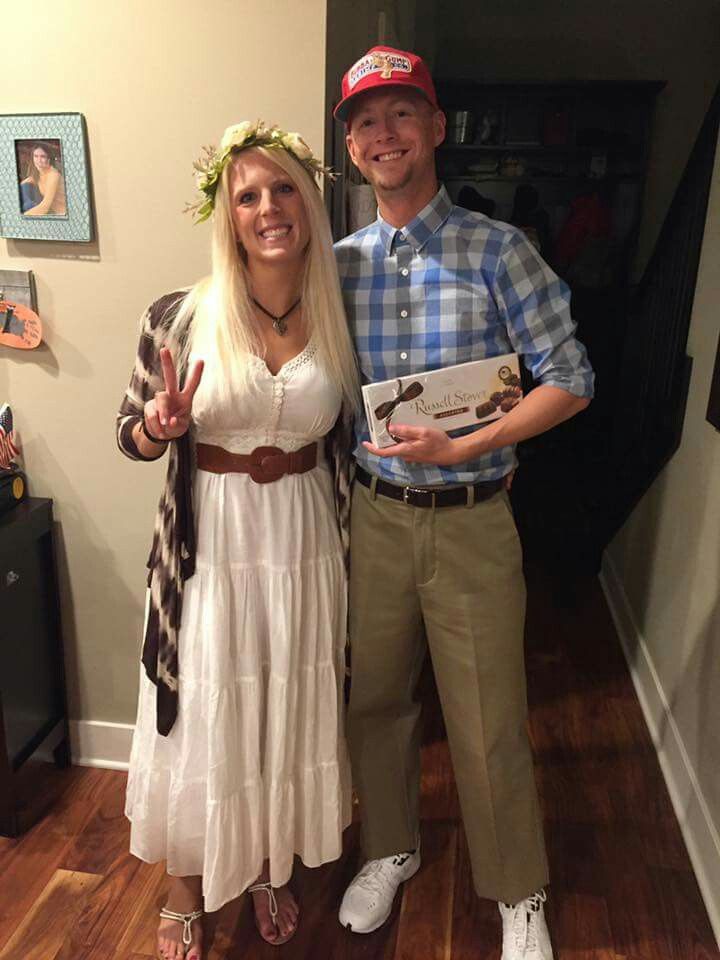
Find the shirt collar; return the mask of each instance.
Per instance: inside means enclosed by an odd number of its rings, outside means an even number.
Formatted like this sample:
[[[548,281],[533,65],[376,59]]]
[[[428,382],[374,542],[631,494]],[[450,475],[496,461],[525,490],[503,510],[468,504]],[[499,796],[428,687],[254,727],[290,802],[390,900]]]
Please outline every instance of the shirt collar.
[[[419,252],[432,235],[437,232],[447,219],[452,208],[452,202],[444,184],[432,199],[405,227],[399,229],[392,226],[383,219],[379,212],[377,221],[381,238],[387,255],[391,255],[394,243],[404,236],[413,248],[415,252]]]

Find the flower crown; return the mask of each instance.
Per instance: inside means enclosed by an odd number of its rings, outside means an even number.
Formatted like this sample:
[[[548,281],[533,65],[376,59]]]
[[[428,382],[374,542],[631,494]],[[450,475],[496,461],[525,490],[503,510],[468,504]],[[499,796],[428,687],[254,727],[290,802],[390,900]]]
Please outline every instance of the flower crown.
[[[274,125],[269,127],[261,120],[255,122],[245,121],[227,128],[218,149],[210,146],[204,147],[202,157],[192,165],[196,173],[196,184],[202,196],[196,203],[186,206],[186,212],[192,212],[196,223],[200,223],[208,219],[214,211],[216,194],[221,175],[231,157],[243,149],[256,146],[283,149],[293,155],[312,177],[320,175],[332,180],[338,175],[314,157],[309,147],[297,133],[284,131]]]

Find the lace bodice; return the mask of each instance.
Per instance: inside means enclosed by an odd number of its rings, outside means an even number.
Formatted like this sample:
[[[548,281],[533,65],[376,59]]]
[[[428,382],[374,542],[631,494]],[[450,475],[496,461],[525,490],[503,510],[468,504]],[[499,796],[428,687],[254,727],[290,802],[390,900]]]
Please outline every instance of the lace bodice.
[[[230,404],[221,404],[213,379],[212,366],[207,364],[193,407],[193,433],[196,441],[216,445],[236,453],[248,453],[258,446],[276,446],[286,451],[296,450],[328,433],[337,419],[341,403],[340,393],[317,362],[317,346],[311,337],[304,350],[281,367],[277,374],[272,375],[261,357],[250,357],[252,390],[245,395],[239,391]]]

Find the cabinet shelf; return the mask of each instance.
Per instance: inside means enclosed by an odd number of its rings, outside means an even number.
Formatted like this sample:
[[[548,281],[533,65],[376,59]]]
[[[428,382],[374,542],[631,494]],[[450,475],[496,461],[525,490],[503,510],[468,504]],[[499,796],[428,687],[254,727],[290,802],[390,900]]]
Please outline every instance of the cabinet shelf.
[[[642,155],[643,148],[635,143],[622,146],[616,145],[579,146],[575,145],[556,146],[538,145],[520,145],[508,144],[500,145],[443,143],[438,149],[442,153],[457,152],[469,152],[482,155],[525,154],[558,155],[573,157],[584,157],[599,154],[604,154],[615,157],[622,156],[629,156],[638,157]]]
[[[490,183],[507,183],[511,184],[532,183],[553,183],[557,184],[572,183],[601,185],[610,179],[615,183],[622,182],[639,182],[644,178],[642,174],[610,174],[602,178],[592,178],[587,176],[568,174],[560,174],[556,176],[534,176],[530,174],[519,177],[485,176],[470,173],[465,175],[460,174],[446,175],[442,177],[443,182]]]

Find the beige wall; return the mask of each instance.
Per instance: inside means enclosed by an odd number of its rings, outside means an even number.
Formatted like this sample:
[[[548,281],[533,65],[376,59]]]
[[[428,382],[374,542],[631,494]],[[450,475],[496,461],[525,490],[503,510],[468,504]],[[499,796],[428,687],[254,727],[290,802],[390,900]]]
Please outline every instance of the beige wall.
[[[667,713],[658,709],[657,729],[660,752],[672,759],[681,741],[689,781],[695,778],[697,787],[681,798],[680,820],[690,831],[690,846],[697,842],[696,871],[705,873],[704,894],[720,938],[720,626],[720,434],[705,419],[709,391],[720,328],[718,305],[720,298],[720,150],[717,154],[688,345],[694,364],[681,447],[609,548],[609,557],[627,599],[633,623],[630,657],[641,673],[643,659],[653,667],[656,675],[652,680],[666,700]],[[681,769],[677,779],[681,783],[685,774]],[[649,705],[655,694],[650,690]]]
[[[641,268],[649,255],[715,87],[720,79],[720,5],[714,0],[619,0],[603,4],[590,0],[542,0],[506,0],[502,4],[478,2],[474,0],[437,0],[435,76],[449,78],[559,81],[567,79],[667,80],[667,86],[657,100],[652,154],[637,264]]]
[[[325,3],[321,0],[217,0],[150,3],[139,0],[67,0],[32,10],[3,2],[3,35],[23,38],[24,48],[33,50],[33,66],[4,70],[0,93],[0,113],[79,111],[87,120],[99,240],[90,245],[0,240],[0,268],[34,270],[47,342],[30,354],[4,349],[0,355],[0,402],[11,400],[21,433],[32,494],[53,497],[60,530],[60,554],[71,717],[122,722],[134,720],[145,562],[164,467],[132,463],[118,453],[113,435],[114,417],[133,362],[138,318],[145,304],[161,294],[198,278],[208,267],[209,228],[195,225],[180,211],[193,196],[192,163],[203,144],[216,143],[225,126],[240,119],[261,117],[301,132],[322,156],[325,67]]]

